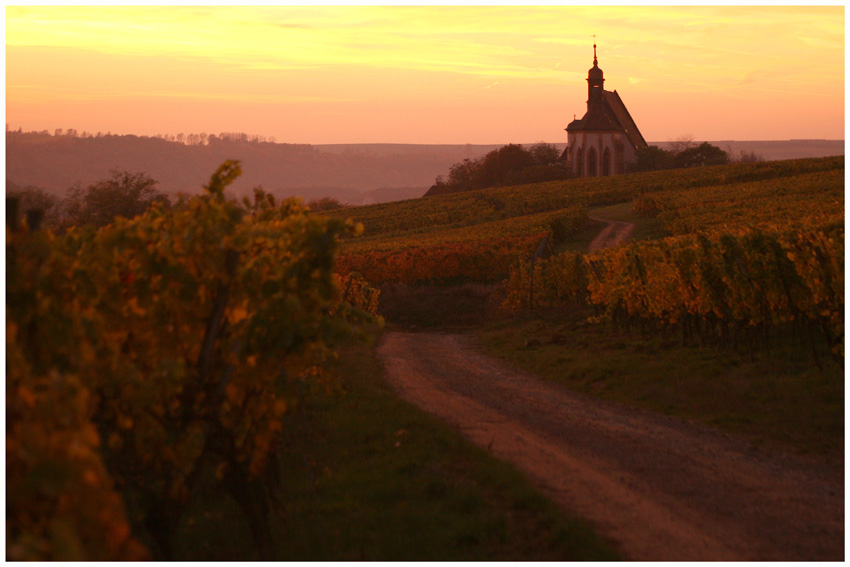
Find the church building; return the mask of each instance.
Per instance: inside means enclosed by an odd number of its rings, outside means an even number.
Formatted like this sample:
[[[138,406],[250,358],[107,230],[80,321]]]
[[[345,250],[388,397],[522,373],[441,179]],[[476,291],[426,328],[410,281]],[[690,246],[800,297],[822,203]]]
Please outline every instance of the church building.
[[[636,162],[636,150],[647,147],[646,143],[616,90],[610,92],[603,89],[603,72],[598,66],[596,51],[596,44],[594,44],[593,66],[588,72],[588,89],[587,112],[581,119],[574,120],[567,126],[568,144],[562,156],[566,161],[569,168],[578,176],[604,176],[625,173],[627,164]]]

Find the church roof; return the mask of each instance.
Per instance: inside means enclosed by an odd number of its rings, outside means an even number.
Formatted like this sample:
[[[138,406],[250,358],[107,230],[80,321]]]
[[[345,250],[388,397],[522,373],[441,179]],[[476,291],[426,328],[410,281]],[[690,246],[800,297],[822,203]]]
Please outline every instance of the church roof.
[[[647,147],[646,143],[621,99],[616,91],[603,91],[603,98],[601,103],[589,104],[589,109],[582,119],[572,121],[567,127],[566,131],[585,130],[615,130],[624,131],[632,144],[636,148]]]
[[[647,147],[647,143],[639,131],[637,126],[625,106],[616,90],[612,92],[608,91],[603,91],[604,98],[610,109],[614,114],[635,148],[640,148]]]
[[[624,128],[619,123],[615,115],[610,109],[607,104],[590,104],[587,112],[581,120],[573,122],[568,129],[573,130],[623,130]]]

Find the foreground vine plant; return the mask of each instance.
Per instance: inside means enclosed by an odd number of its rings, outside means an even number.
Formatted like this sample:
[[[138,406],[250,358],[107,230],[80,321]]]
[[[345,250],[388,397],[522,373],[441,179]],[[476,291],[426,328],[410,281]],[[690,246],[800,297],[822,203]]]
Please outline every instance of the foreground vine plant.
[[[279,202],[260,190],[240,204],[225,198],[224,190],[241,172],[238,162],[227,161],[213,175],[203,195],[182,200],[169,210],[156,205],[135,219],[119,218],[102,229],[77,228],[60,237],[44,231],[7,231],[7,494],[7,542],[9,559],[109,559],[172,558],[172,536],[191,492],[209,470],[244,508],[261,557],[270,557],[272,544],[267,522],[268,490],[274,474],[272,457],[285,413],[298,402],[299,384],[321,381],[334,344],[374,318],[378,295],[364,282],[346,286],[346,303],[334,267],[340,236],[363,230],[351,221],[313,215],[296,199]]]

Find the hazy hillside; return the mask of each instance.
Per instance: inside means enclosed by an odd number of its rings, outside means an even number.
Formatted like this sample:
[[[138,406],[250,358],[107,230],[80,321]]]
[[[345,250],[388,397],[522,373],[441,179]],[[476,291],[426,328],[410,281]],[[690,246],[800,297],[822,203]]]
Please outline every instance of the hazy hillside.
[[[259,185],[280,196],[297,195],[309,198],[329,196],[351,204],[358,204],[416,197],[424,193],[438,175],[446,173],[451,165],[468,157],[475,158],[499,146],[426,146],[383,144],[318,146],[230,140],[211,136],[207,145],[188,145],[152,137],[106,135],[98,137],[51,136],[45,133],[6,132],[6,179],[21,186],[34,185],[56,194],[64,194],[68,187],[78,183],[84,186],[107,177],[112,169],[144,172],[160,182],[161,189],[168,192],[198,192],[219,164],[226,159],[240,159],[243,164],[243,175],[234,185],[235,193],[242,194]]]
[[[385,202],[413,198],[423,195],[439,175],[446,175],[450,167],[466,158],[476,158],[504,145],[336,144],[318,145],[274,143],[209,136],[209,143],[202,145],[189,145],[154,137],[103,135],[95,137],[53,136],[46,133],[6,132],[6,179],[20,186],[33,185],[63,196],[67,188],[78,183],[84,186],[108,177],[112,169],[146,173],[158,181],[162,190],[169,193],[199,191],[214,170],[226,159],[240,159],[243,164],[243,175],[233,186],[235,193],[244,194],[259,185],[279,196],[298,195],[308,199],[326,196],[354,205]],[[844,155],[844,141],[808,140],[750,142],[720,141],[712,144],[734,152],[753,151],[769,160]],[[561,150],[566,144],[553,144]],[[652,142],[662,146],[665,142]]]

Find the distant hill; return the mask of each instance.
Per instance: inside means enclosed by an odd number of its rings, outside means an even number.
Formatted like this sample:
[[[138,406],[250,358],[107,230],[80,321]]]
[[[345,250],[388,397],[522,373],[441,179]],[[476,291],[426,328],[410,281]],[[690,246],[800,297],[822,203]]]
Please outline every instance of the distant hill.
[[[243,165],[243,176],[232,186],[236,195],[249,194],[258,184],[280,197],[299,195],[308,200],[321,197],[331,197],[352,205],[384,202],[413,198],[423,195],[439,175],[447,174],[451,166],[467,158],[474,159],[504,145],[344,144],[315,145],[275,143],[211,136],[207,145],[189,145],[159,138],[128,135],[105,135],[86,137],[7,131],[6,136],[6,179],[20,186],[33,185],[62,196],[68,188],[78,183],[83,186],[108,177],[113,169],[145,173],[160,182],[160,189],[168,193],[198,193],[213,171],[226,159],[240,159]],[[724,149],[755,151],[769,160],[797,157],[815,157],[844,154],[844,141],[808,140],[755,142],[711,142]],[[566,144],[553,144],[562,150]]]
[[[144,173],[159,181],[160,189],[168,193],[197,193],[226,158],[242,160],[243,174],[232,186],[236,195],[248,194],[258,185],[279,196],[301,196],[308,200],[328,196],[350,204],[362,204],[422,196],[437,176],[447,172],[451,165],[468,157],[474,158],[500,146],[371,144],[318,146],[225,139],[212,136],[206,145],[189,145],[153,137],[107,135],[95,137],[53,136],[46,133],[6,132],[6,179],[20,186],[33,185],[62,196],[68,188],[78,183],[84,186],[108,177],[112,169]]]
[[[818,157],[825,157],[841,155],[845,155],[845,144],[842,140],[800,139],[798,140],[770,141],[735,141],[729,140],[709,141],[709,143],[733,154],[733,158],[743,152],[754,152],[769,161]],[[669,149],[670,142],[651,142],[650,145],[656,145],[664,149]]]

